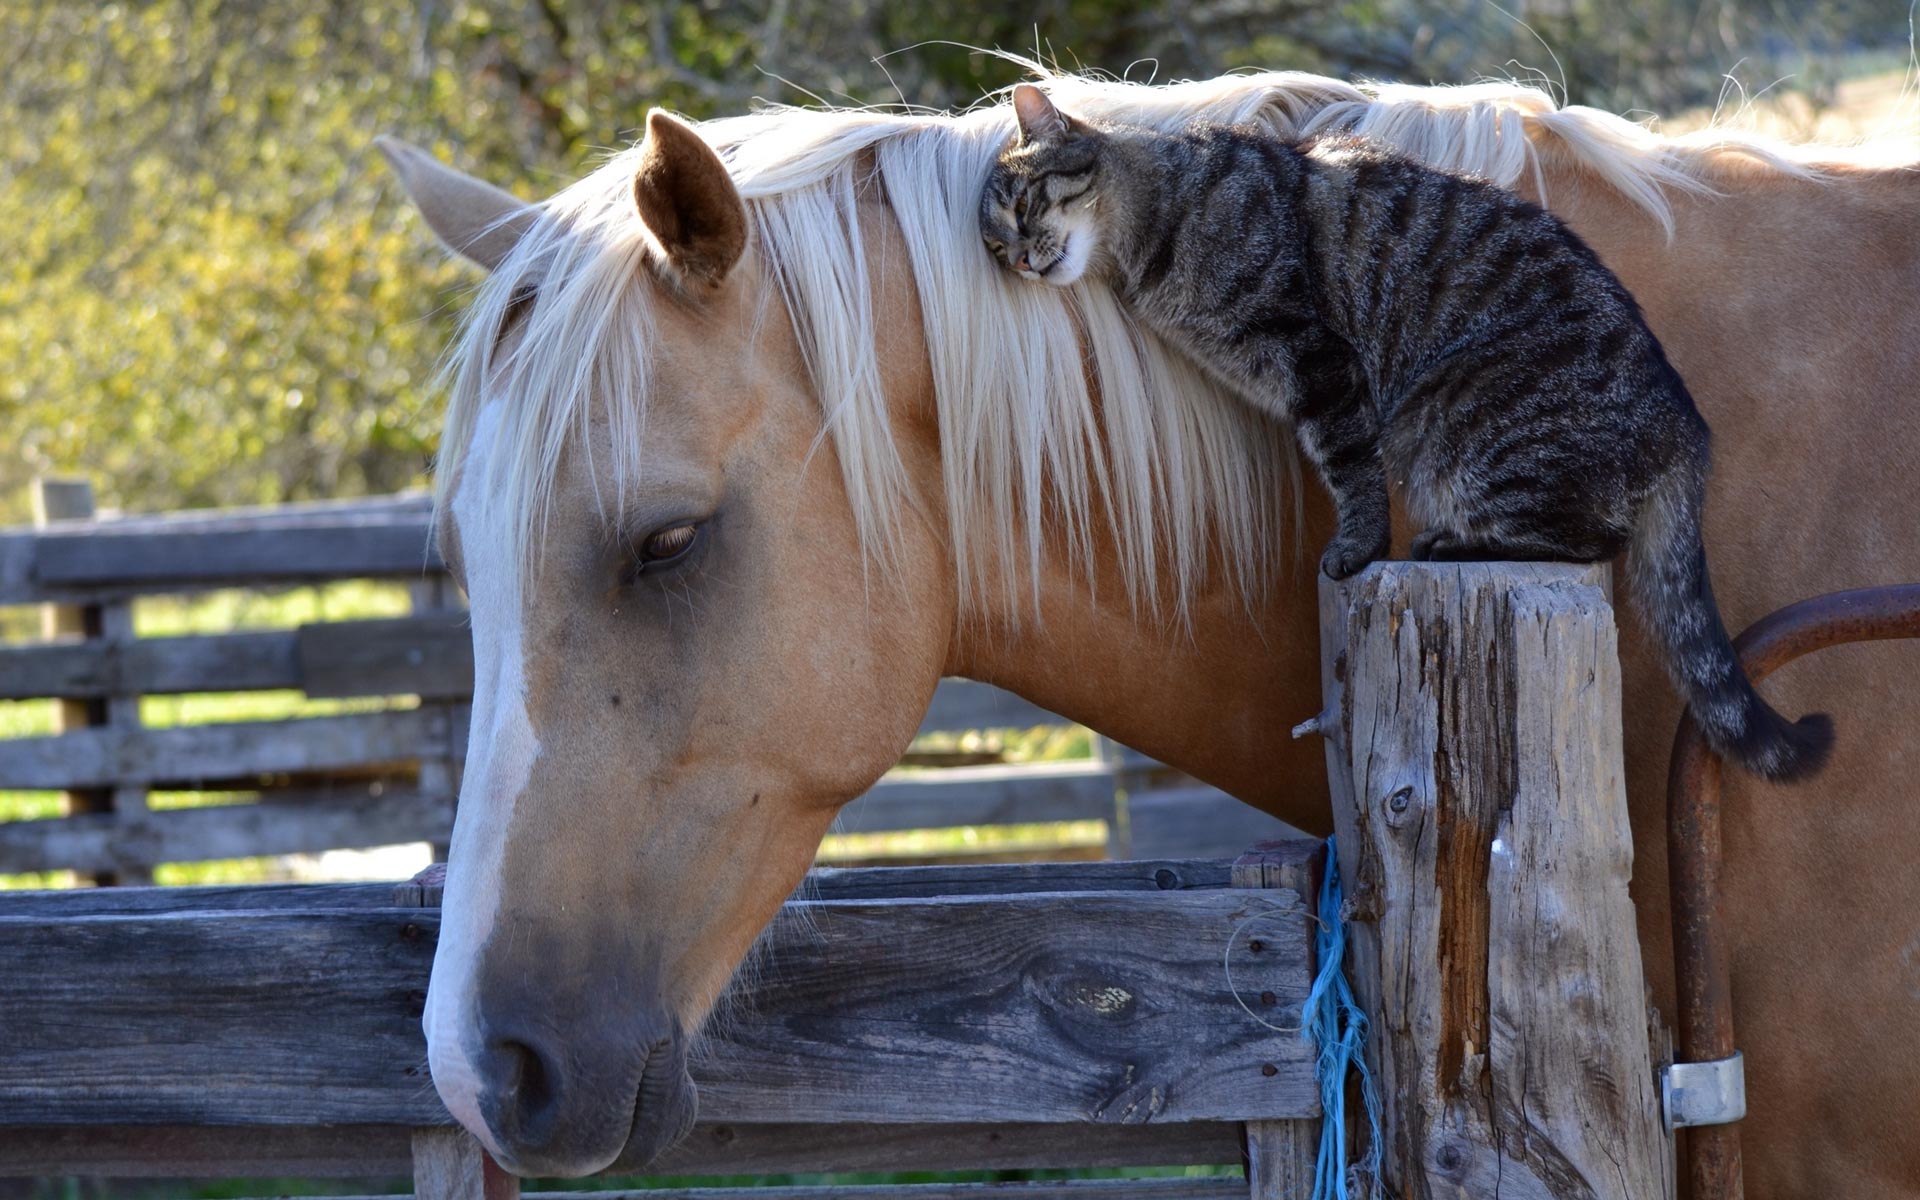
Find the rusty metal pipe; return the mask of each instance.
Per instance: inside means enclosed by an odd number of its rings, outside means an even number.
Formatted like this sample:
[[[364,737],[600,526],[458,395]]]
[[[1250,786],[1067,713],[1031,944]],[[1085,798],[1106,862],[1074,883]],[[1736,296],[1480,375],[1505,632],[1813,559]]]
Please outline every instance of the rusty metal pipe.
[[[1721,759],[1710,751],[1691,717],[1685,716],[1676,732],[1668,780],[1668,858],[1677,988],[1678,1056],[1682,1061],[1707,1063],[1735,1053],[1729,957],[1721,910]],[[1750,679],[1756,681],[1808,652],[1839,644],[1920,637],[1920,583],[1835,592],[1799,602],[1760,619],[1735,640],[1735,648]],[[1730,1124],[1689,1128],[1687,1170],[1690,1200],[1742,1200],[1739,1126]]]

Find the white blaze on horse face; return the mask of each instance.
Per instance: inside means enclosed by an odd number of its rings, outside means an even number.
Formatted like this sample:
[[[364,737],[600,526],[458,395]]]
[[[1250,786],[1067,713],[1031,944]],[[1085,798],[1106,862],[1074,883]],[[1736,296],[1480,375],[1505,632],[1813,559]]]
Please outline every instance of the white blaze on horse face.
[[[451,845],[441,927],[424,1018],[432,1079],[451,1114],[484,1142],[490,1142],[477,1103],[478,1079],[470,1058],[479,1023],[479,952],[488,940],[500,908],[500,870],[511,816],[540,749],[527,713],[520,564],[508,560],[505,522],[516,518],[484,491],[491,454],[511,451],[495,442],[501,403],[495,399],[481,411],[465,458],[452,512],[465,571],[474,646],[475,677],[468,756]]]

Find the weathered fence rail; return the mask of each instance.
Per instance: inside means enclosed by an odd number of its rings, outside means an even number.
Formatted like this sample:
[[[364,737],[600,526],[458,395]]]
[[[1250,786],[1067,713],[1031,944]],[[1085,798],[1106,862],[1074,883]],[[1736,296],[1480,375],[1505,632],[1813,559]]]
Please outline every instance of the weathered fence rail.
[[[1232,1164],[1252,1145],[1255,1180],[1214,1179],[1171,1194],[1163,1182],[1081,1184],[1068,1194],[1108,1199],[1177,1195],[1295,1196],[1318,1114],[1309,1045],[1255,1012],[1296,1012],[1310,983],[1311,943],[1306,901],[1316,843],[1280,844],[1236,868],[1213,861],[819,871],[768,935],[771,965],[697,1060],[703,1124],[660,1168],[680,1173],[1026,1166]],[[0,1012],[0,1175],[262,1173],[355,1177],[421,1165],[420,1146],[471,1153],[430,1088],[419,1019],[438,923],[434,888],[333,885],[0,894]]]
[[[53,641],[0,647],[0,700],[56,699],[74,712],[56,735],[0,740],[0,789],[65,791],[74,798],[67,816],[0,824],[0,873],[72,869],[135,882],[158,863],[448,840],[451,827],[473,675],[469,632],[427,536],[429,506],[425,496],[105,520],[75,519],[91,509],[68,488],[43,527],[0,532],[0,603],[118,614],[109,627],[66,619]],[[853,833],[1096,819],[1134,835],[1111,850],[1149,856],[1222,854],[1287,829],[1219,792],[1193,785],[1117,746],[1094,761],[1037,765],[988,764],[892,774],[846,809],[838,828]],[[291,629],[164,637],[134,637],[130,603],[138,597],[236,586],[255,590],[345,579],[387,579],[412,584],[415,612],[405,617],[318,622]],[[138,723],[139,696],[274,690],[376,705],[378,711],[157,729]],[[923,734],[1058,725],[1063,719],[999,689],[968,680],[943,681],[922,724]],[[256,792],[259,800],[205,808],[148,808],[149,791]],[[1119,819],[1128,804],[1140,805],[1136,820]]]

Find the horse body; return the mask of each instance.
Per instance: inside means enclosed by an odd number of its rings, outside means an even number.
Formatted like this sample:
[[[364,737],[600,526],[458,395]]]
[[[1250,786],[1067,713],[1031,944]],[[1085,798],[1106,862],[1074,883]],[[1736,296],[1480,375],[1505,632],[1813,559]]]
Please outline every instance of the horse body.
[[[603,209],[566,205],[538,221],[419,163],[401,167],[434,227],[496,271],[476,308],[450,416],[444,533],[457,566],[527,539],[514,473],[467,478],[494,438],[544,442],[543,544],[511,597],[468,577],[477,642],[521,646],[531,761],[498,769],[476,756],[464,784],[430,1013],[436,1082],[454,1112],[514,1167],[591,1171],[625,1141],[661,1145],[690,1114],[675,1085],[686,1046],[761,927],[800,876],[832,813],[898,756],[941,673],[992,681],[1139,748],[1312,832],[1329,826],[1321,748],[1283,732],[1318,707],[1317,579],[1305,556],[1276,551],[1281,526],[1249,515],[1286,491],[1261,456],[1285,452],[1270,430],[1213,424],[1206,385],[1127,336],[1096,294],[1072,314],[1005,287],[972,239],[979,274],[938,247],[943,202],[966,219],[1000,127],[962,127],[946,145],[896,135],[881,117],[809,115],[757,139],[741,120],[702,130],[727,155],[759,234],[722,282],[693,286],[674,268],[673,232],[629,218],[613,239],[648,299],[644,439],[615,401],[539,416],[558,375],[522,369],[567,330],[541,315],[582,225],[608,229]],[[1730,626],[1820,590],[1920,577],[1920,497],[1902,483],[1920,436],[1897,399],[1920,365],[1920,270],[1913,247],[1920,187],[1901,173],[1838,167],[1823,181],[1768,152],[1652,151],[1646,171],[1594,147],[1596,135],[1481,96],[1468,111],[1501,172],[1561,213],[1628,282],[1718,435],[1707,531]],[[1907,1034],[1920,1003],[1920,823],[1909,816],[1901,745],[1920,724],[1919,654],[1878,648],[1833,651],[1776,675],[1768,692],[1784,708],[1832,710],[1842,736],[1832,769],[1815,784],[1782,790],[1729,779],[1726,816],[1739,1031],[1750,1062],[1748,1176],[1756,1194],[1912,1195],[1920,1157],[1903,1133],[1920,1122],[1920,1049]],[[1628,765],[1643,943],[1656,1003],[1672,1011],[1664,873],[1664,766],[1679,704],[1630,620],[1623,622]],[[1294,134],[1331,122],[1418,145],[1449,166],[1433,125],[1357,104],[1348,85],[1312,81],[1265,97],[1246,80],[1072,98],[1162,120],[1262,114]],[[625,534],[661,517],[701,517],[712,538],[698,572],[638,589],[620,581]],[[684,153],[661,168],[702,182],[668,190],[712,201],[720,159]],[[1317,546],[1332,524],[1323,496],[1305,490],[1298,541]],[[953,316],[955,280],[977,279],[984,315]],[[542,288],[524,329],[507,330],[513,289]],[[464,516],[462,494],[479,485],[498,501],[493,522]],[[553,1018],[527,1029],[526,979],[539,978]],[[474,238],[505,221],[534,229],[506,249]],[[478,415],[495,404],[518,416],[504,433]],[[828,304],[859,313],[853,346]],[[833,243],[809,260],[800,229]]]
[[[1920,366],[1920,173],[1839,168],[1817,183],[1737,165],[1708,176],[1721,194],[1678,198],[1672,243],[1591,184],[1549,189],[1548,198],[1633,290],[1716,435],[1706,527],[1723,615],[1735,631],[1787,603],[1836,589],[1897,583],[1920,577],[1920,492],[1905,483],[1920,455],[1913,391]],[[1747,1055],[1749,1114],[1744,1123],[1749,1195],[1913,1196],[1920,1191],[1920,1148],[1904,1131],[1920,1125],[1920,1040],[1898,1032],[1920,1014],[1920,877],[1909,867],[1920,853],[1920,818],[1910,756],[1920,718],[1920,645],[1894,643],[1823,651],[1768,679],[1773,703],[1830,705],[1845,743],[1828,776],[1805,786],[1776,788],[1730,772],[1724,784],[1725,913],[1731,933],[1736,1034]],[[1679,710],[1657,662],[1626,620],[1622,641],[1628,795],[1638,864],[1633,882],[1646,967],[1658,1006],[1672,1014],[1671,928],[1666,901],[1665,769]]]

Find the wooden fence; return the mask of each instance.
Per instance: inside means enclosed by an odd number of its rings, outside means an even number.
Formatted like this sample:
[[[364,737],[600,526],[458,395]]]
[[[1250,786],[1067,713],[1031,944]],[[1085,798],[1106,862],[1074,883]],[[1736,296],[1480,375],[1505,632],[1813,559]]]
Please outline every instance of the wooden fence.
[[[425,496],[96,520],[83,487],[42,485],[44,521],[33,530],[0,531],[0,605],[44,605],[50,641],[0,648],[0,700],[53,698],[61,704],[60,733],[0,741],[0,789],[57,789],[68,796],[65,816],[0,824],[0,874],[73,868],[107,882],[144,882],[154,864],[448,840],[463,756],[473,667],[464,611],[428,544]],[[837,829],[855,833],[1092,819],[1107,820],[1115,856],[1216,856],[1289,831],[1277,822],[1120,747],[1103,745],[1098,759],[1033,765],[984,764],[893,774],[847,808]],[[167,637],[135,637],[131,606],[139,596],[232,587],[265,590],[348,579],[398,580],[410,585],[414,612],[401,618],[313,623],[294,629]],[[377,711],[159,729],[140,725],[140,696],[277,689],[325,699],[379,698],[393,702]],[[999,689],[959,679],[942,683],[921,728],[926,733],[1058,725],[1062,719]],[[207,790],[259,795],[256,801],[191,808],[151,808],[150,791]]]
[[[1236,863],[1179,861],[819,870],[768,935],[768,968],[696,1059],[702,1123],[657,1169],[680,1174],[1215,1164],[1251,1161],[1251,1177],[1006,1186],[994,1196],[1097,1200],[1276,1200],[1303,1195],[1319,1116],[1310,1047],[1289,1029],[1311,982],[1310,896],[1318,843],[1280,843]],[[366,1176],[413,1171],[423,1200],[478,1198],[484,1174],[477,1148],[452,1126],[427,1077],[420,1017],[439,920],[435,889],[389,884],[0,893],[0,1176]],[[962,1197],[960,1189],[833,1189],[832,1196]],[[751,1193],[766,1200],[826,1193],[773,1189]],[[495,1179],[487,1195],[509,1194],[510,1181]]]
[[[1672,1199],[1673,1147],[1656,1086],[1667,1043],[1648,1010],[1630,898],[1618,664],[1604,567],[1391,563],[1322,590],[1325,709],[1312,725],[1327,739],[1351,982],[1372,1022],[1365,1055],[1380,1085],[1384,1162],[1374,1195]],[[1178,861],[824,871],[771,934],[772,969],[699,1061],[706,1122],[659,1167],[681,1173],[1232,1162],[1245,1138],[1248,1175],[1168,1185],[1107,1182],[1012,1189],[1031,1198],[1305,1197],[1317,1110],[1309,1047],[1290,1030],[1311,976],[1312,845],[1294,842],[1228,864]],[[412,1167],[422,1198],[516,1194],[442,1111],[424,1071],[418,1021],[437,922],[432,889],[417,886],[92,890],[0,896],[0,1174],[359,1174]],[[764,1200],[824,1200],[819,1192],[773,1189]],[[968,1195],[944,1184],[921,1200]]]

